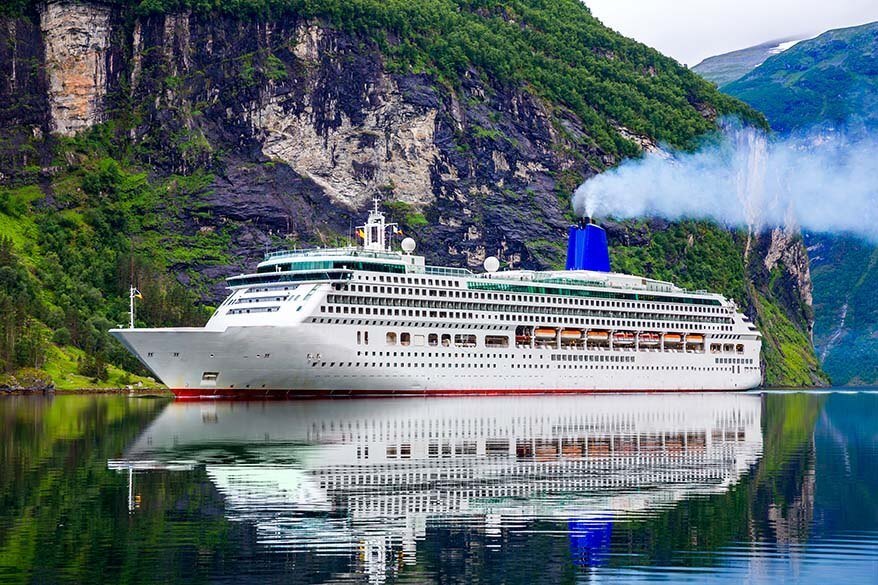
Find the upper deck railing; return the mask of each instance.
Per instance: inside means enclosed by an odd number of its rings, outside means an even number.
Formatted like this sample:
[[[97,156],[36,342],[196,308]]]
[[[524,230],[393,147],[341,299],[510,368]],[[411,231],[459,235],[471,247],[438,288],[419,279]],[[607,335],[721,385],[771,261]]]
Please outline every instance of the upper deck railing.
[[[350,256],[374,258],[393,260],[399,260],[403,258],[403,254],[399,252],[386,252],[366,250],[361,247],[353,246],[338,248],[316,248],[297,250],[284,250],[272,252],[267,252],[264,257],[264,261],[281,258],[288,258],[326,256],[336,257],[341,256]]]

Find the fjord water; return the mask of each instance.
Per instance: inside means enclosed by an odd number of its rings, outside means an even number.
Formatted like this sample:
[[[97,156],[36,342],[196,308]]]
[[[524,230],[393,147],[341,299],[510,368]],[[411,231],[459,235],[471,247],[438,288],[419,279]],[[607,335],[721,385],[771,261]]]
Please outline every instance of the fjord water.
[[[861,392],[374,400],[207,404],[115,396],[12,397],[0,401],[0,583],[320,583],[324,582],[481,583],[674,582],[701,583],[878,583],[878,393]]]

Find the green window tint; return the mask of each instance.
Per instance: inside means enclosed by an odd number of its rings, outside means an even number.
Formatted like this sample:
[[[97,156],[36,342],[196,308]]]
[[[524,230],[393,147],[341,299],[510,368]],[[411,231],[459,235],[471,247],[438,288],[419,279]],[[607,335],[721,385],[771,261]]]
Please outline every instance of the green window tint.
[[[683,297],[675,297],[635,293],[625,293],[605,291],[598,291],[579,289],[559,288],[492,282],[468,282],[467,287],[472,290],[481,290],[535,294],[584,297],[604,299],[613,299],[662,302],[703,305],[720,306],[721,302],[717,299],[711,298]]]
[[[280,272],[292,272],[309,271],[333,269],[342,269],[394,273],[405,273],[405,266],[403,265],[374,262],[355,261],[351,260],[335,261],[321,260],[323,261],[301,261],[286,263],[282,263],[259,267],[256,273],[261,274]]]

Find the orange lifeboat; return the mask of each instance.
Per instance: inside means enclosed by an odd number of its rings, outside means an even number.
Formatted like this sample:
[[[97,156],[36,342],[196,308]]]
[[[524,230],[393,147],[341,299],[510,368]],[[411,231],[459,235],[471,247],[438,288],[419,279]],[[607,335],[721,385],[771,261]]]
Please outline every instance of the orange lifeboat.
[[[686,340],[687,344],[702,345],[704,342],[704,336],[699,334],[690,334],[686,336]]]
[[[682,342],[682,336],[679,334],[665,334],[664,339],[665,343],[678,344]]]
[[[556,335],[556,330],[552,328],[537,328],[534,333],[536,338],[542,340],[550,339],[554,339]]]
[[[581,339],[582,331],[577,329],[565,329],[561,331],[561,339],[565,341],[573,341]]]
[[[609,333],[606,331],[590,330],[592,331],[588,331],[587,336],[588,340],[595,341],[607,341],[609,338]]]

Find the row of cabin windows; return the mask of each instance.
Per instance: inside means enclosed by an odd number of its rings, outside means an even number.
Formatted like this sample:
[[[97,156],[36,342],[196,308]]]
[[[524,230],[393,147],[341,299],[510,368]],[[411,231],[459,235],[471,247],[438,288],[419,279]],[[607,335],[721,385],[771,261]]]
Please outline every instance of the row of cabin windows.
[[[716,298],[694,297],[669,297],[653,294],[634,292],[630,293],[614,292],[607,290],[598,291],[585,289],[571,288],[558,288],[534,285],[481,281],[467,283],[470,289],[499,291],[545,295],[557,295],[571,297],[584,297],[610,299],[622,299],[628,301],[646,301],[679,303],[689,305],[712,306],[717,307],[721,306],[721,302]],[[588,285],[592,283],[570,282],[567,284]]]
[[[315,362],[310,365],[314,368],[343,368],[347,367],[352,368],[408,368],[412,367],[442,369],[497,369],[498,363],[474,362],[367,362]],[[644,371],[697,371],[701,372],[720,371],[734,372],[734,366],[661,366],[639,365],[625,365],[614,363],[566,363],[554,365],[555,369],[584,369],[607,370]],[[553,365],[544,363],[517,363],[511,365],[511,369],[550,369]],[[756,368],[743,368],[747,370]]]
[[[603,362],[613,362],[632,363],[636,360],[634,356],[602,355],[588,354],[584,355],[580,354],[558,354],[550,356],[552,361],[580,361]]]
[[[260,313],[269,313],[278,312],[281,308],[277,306],[272,306],[270,307],[242,308],[238,309],[229,309],[226,314],[229,315],[243,314]]]
[[[413,363],[401,362],[319,362],[314,361],[311,365],[313,367],[345,367],[345,363],[350,367],[375,367],[379,368],[412,367],[437,368],[462,368],[497,369],[497,363],[477,362],[470,363],[464,362],[440,362],[436,363],[428,362]]]
[[[647,366],[627,365],[629,366],[577,364],[558,364],[556,367],[560,369],[613,369],[637,371],[687,371],[710,372],[723,371],[734,372],[734,366]],[[746,368],[745,366],[744,370],[756,368]]]
[[[733,344],[727,343],[725,344],[710,344],[710,353],[744,353],[744,344]],[[723,363],[722,361],[717,363]]]
[[[680,307],[670,303],[641,302],[575,298],[563,296],[541,295],[525,295],[504,293],[476,292],[464,290],[444,290],[361,284],[348,284],[346,290],[360,293],[439,297],[494,301],[508,301],[532,304],[537,303],[547,303],[559,305],[636,309],[645,309],[655,311],[683,311],[689,313],[716,314],[726,314],[730,312],[727,308],[708,306],[695,306],[683,303]]]
[[[322,305],[320,309],[321,313],[328,313],[344,315],[378,316],[443,319],[474,320],[481,316],[471,312],[423,310],[413,309],[396,309],[373,307],[357,307]],[[569,318],[565,320],[568,325],[590,325],[612,327],[654,328],[661,325],[659,321],[626,321],[619,319]],[[525,320],[535,323],[555,323],[557,319],[542,316],[501,314],[502,315],[487,315],[482,317],[509,322]],[[673,328],[689,330],[714,329],[721,331],[732,331],[732,326],[701,325],[674,321]]]
[[[441,352],[407,351],[357,351],[357,356],[370,357],[390,357],[441,358],[446,359],[451,358],[458,359],[456,358],[483,359],[487,358],[496,359],[536,359],[535,355],[496,354],[474,353],[459,353]],[[538,359],[544,359],[541,354]]]
[[[577,315],[634,319],[642,319],[672,321],[688,321],[706,323],[733,323],[733,318],[726,316],[713,316],[689,314],[626,312],[599,310],[593,308],[577,309],[562,307],[530,305],[521,306],[515,305],[478,303],[454,301],[413,299],[396,297],[388,298],[370,296],[366,297],[331,294],[327,296],[327,303],[345,306],[352,305],[429,308],[450,309],[463,309],[475,311],[486,311],[511,313]]]
[[[423,334],[413,334],[409,332],[387,332],[385,336],[385,344],[389,346],[399,345],[405,347],[409,346],[420,347],[450,347],[473,348],[478,346],[477,336],[473,334],[442,334],[435,333]],[[502,348],[509,347],[509,337],[505,335],[485,335],[483,341],[484,347],[493,348]],[[368,331],[356,331],[357,345],[368,345]]]
[[[450,347],[471,348],[477,347],[477,336],[473,334],[454,334],[456,335],[431,333],[426,336],[426,345],[432,347],[440,346],[445,347]],[[385,339],[386,345],[393,346],[397,344],[397,336],[401,346],[424,346],[425,336],[420,334],[413,335],[407,332],[401,332],[398,337],[396,332],[388,332]],[[484,347],[493,348],[502,348],[509,347],[509,337],[504,335],[485,335],[484,340]]]

